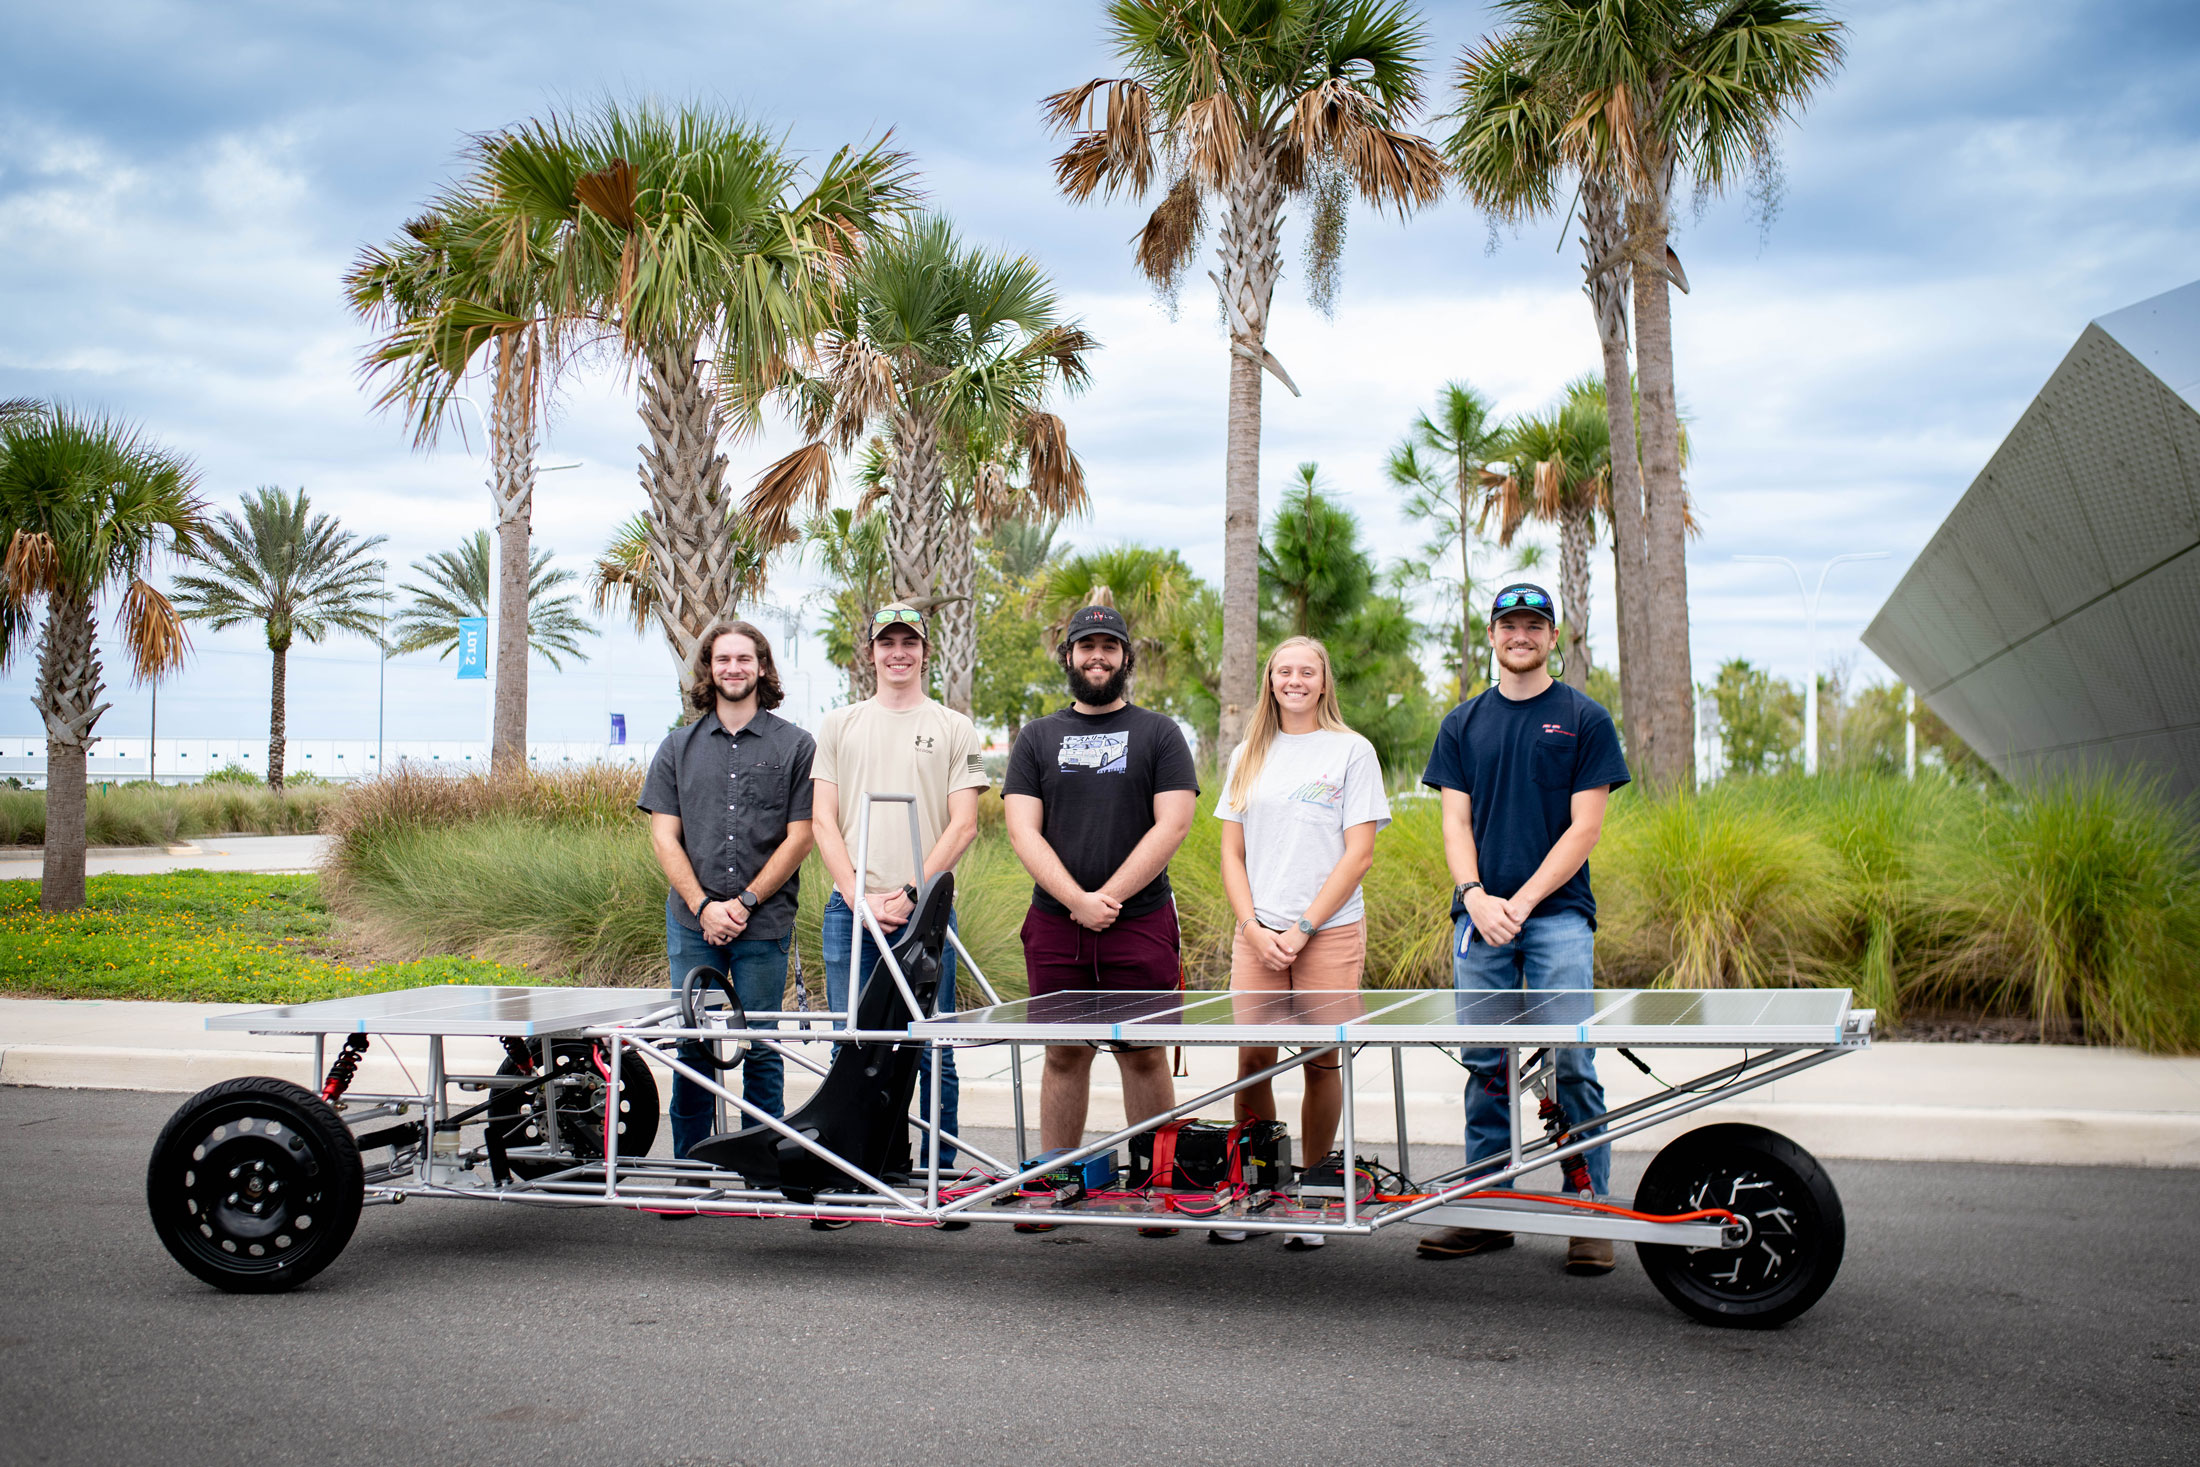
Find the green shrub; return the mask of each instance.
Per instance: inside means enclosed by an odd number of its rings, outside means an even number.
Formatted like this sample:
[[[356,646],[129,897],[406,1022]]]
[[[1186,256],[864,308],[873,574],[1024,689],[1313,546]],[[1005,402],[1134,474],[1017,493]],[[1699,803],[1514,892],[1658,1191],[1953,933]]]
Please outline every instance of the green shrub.
[[[335,787],[306,788],[277,795],[262,784],[236,785],[157,786],[139,782],[110,789],[93,788],[89,793],[86,818],[87,842],[95,846],[149,846],[210,834],[309,834],[320,830],[342,795]],[[45,834],[45,794],[41,791],[0,790],[0,841],[15,844],[41,844]]]
[[[1815,833],[1780,810],[1748,781],[1714,785],[1701,794],[1643,798],[1627,790],[1614,800],[1603,839],[1592,859],[1600,911],[1599,970],[1614,984],[1702,987],[1779,986],[1814,982],[1826,975],[1829,938],[1843,917],[1848,900],[1837,862]]]
[[[1932,868],[1919,882],[1940,924],[1941,942],[1920,987],[1936,999],[2034,1016],[2047,1038],[2068,1037],[2074,1026],[2089,1038],[2162,1052],[2200,1049],[2200,839],[2191,810],[2164,800],[2158,785],[2134,776],[2053,779],[1987,803],[1972,838],[1942,842]]]
[[[202,777],[200,783],[204,785],[229,785],[264,786],[266,781],[263,775],[232,762],[225,762],[221,768],[210,771]]]

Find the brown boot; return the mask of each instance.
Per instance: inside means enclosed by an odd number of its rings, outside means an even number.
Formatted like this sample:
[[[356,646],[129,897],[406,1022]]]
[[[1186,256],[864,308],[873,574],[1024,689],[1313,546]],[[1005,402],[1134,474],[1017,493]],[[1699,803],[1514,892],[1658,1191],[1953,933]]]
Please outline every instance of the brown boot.
[[[1448,1259],[1496,1251],[1511,1247],[1515,1240],[1512,1232],[1456,1227],[1448,1227],[1423,1236],[1418,1243],[1417,1252],[1420,1257],[1434,1259]]]
[[[1611,1240],[1598,1238],[1571,1238],[1564,1267],[1569,1274],[1591,1276],[1609,1273],[1615,1266],[1614,1248]]]

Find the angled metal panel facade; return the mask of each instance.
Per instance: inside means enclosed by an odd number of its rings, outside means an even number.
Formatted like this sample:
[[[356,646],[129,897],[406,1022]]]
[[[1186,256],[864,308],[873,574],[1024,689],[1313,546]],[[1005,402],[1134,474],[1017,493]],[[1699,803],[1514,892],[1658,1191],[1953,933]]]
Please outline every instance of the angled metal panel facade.
[[[1881,609],[1862,639],[1947,723],[2007,777],[2128,766],[2162,779],[2177,798],[2200,794],[2200,281],[2106,316],[2090,324]]]

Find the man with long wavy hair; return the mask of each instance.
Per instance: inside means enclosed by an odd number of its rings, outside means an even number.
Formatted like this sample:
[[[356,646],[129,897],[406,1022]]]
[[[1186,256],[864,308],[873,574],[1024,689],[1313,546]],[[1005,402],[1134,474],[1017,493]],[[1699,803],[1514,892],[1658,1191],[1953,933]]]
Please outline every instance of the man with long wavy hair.
[[[638,806],[650,814],[652,848],[668,879],[667,950],[673,984],[698,965],[727,973],[744,1010],[780,1010],[798,902],[798,868],[811,847],[813,739],[805,730],[773,713],[783,696],[768,638],[745,620],[713,625],[700,644],[687,697],[698,718],[667,735],[656,752]],[[670,1110],[675,1156],[711,1133],[711,1092],[676,1076]],[[783,1110],[783,1065],[778,1055],[758,1049],[744,1061],[743,1099],[777,1118]]]

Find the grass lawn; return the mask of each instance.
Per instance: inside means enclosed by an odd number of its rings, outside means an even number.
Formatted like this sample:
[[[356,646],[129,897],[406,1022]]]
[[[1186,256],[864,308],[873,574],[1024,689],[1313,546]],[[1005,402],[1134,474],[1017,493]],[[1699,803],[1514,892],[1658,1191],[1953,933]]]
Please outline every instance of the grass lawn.
[[[525,984],[551,981],[520,968],[472,958],[440,956],[363,968],[349,964],[315,877],[184,871],[165,875],[92,877],[85,910],[61,917],[39,912],[37,881],[0,881],[0,994],[24,997],[287,1003],[435,984]]]

